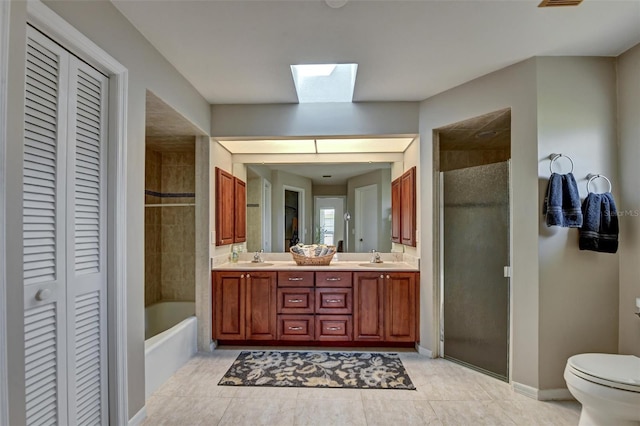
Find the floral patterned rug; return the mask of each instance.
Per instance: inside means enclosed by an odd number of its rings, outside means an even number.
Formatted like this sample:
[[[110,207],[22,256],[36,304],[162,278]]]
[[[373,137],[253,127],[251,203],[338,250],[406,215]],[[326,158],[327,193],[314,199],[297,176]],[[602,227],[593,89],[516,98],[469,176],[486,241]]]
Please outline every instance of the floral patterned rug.
[[[217,385],[242,386],[304,387],[383,389],[397,389],[412,390],[416,389],[408,375],[398,355],[394,353],[317,352],[273,351],[243,351]]]

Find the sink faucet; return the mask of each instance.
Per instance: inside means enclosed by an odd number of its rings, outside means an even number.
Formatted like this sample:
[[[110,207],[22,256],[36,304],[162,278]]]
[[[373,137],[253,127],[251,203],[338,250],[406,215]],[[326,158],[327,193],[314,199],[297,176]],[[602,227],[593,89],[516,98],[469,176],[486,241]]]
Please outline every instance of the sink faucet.
[[[370,259],[370,263],[383,263],[383,262],[380,257],[380,254],[374,249],[373,248],[370,252],[374,254],[371,260]]]
[[[260,255],[263,251],[263,250],[258,251],[260,252],[256,251],[253,258],[252,263],[260,263],[264,262]]]

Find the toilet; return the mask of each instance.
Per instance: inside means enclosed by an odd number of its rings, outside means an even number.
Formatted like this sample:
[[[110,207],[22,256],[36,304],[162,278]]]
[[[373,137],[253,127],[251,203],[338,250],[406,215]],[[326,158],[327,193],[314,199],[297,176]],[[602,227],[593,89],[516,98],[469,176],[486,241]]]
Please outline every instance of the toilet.
[[[564,378],[571,393],[582,405],[579,426],[640,426],[640,358],[632,355],[627,355],[592,353],[573,355],[568,359],[564,373]]]

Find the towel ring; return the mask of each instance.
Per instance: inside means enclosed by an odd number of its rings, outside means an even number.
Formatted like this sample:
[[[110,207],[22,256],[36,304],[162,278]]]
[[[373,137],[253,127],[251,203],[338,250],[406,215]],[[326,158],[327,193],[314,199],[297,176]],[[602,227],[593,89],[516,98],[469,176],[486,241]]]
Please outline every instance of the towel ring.
[[[574,164],[572,160],[569,156],[562,154],[551,154],[549,158],[551,159],[550,166],[550,173],[554,173],[553,169],[553,165],[555,161],[562,157],[568,159],[571,165],[571,169],[568,173],[572,173],[574,169]]]
[[[590,174],[586,177],[588,178],[587,185],[587,189],[588,193],[591,193],[590,185],[592,181],[598,178],[600,178],[605,179],[609,186],[609,188],[608,192],[611,192],[612,188],[612,184],[610,180],[605,176],[600,174]]]

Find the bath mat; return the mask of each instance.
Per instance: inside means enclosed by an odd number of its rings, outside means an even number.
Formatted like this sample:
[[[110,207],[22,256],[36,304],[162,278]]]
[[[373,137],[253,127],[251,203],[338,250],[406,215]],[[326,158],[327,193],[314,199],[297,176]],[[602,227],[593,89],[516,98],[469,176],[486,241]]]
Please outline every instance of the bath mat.
[[[317,352],[273,351],[242,351],[217,385],[240,386],[305,387],[416,390],[408,375],[398,355],[394,353]]]

